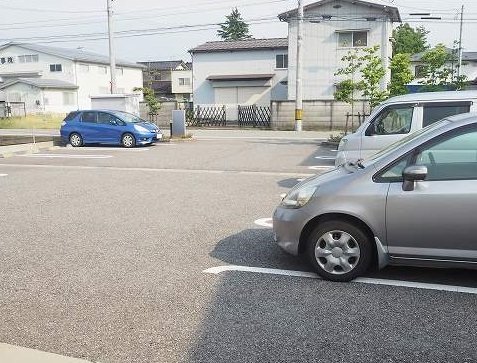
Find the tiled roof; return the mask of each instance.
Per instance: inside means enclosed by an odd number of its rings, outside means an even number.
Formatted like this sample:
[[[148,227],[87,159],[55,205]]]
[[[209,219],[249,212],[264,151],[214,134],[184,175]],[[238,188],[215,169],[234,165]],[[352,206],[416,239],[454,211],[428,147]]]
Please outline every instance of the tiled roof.
[[[228,51],[257,50],[264,49],[288,49],[288,38],[270,38],[268,39],[253,39],[237,41],[215,41],[207,42],[194,48],[188,51],[192,53],[221,52]]]
[[[382,9],[383,11],[387,12],[390,18],[394,22],[402,22],[399,11],[397,7],[392,5],[392,3],[381,0],[341,0],[350,3],[354,5],[363,5]],[[299,9],[294,9],[280,14],[279,13],[278,18],[282,21],[286,21],[292,17],[296,17]],[[305,17],[308,10],[314,8],[324,5],[332,1],[333,0],[321,0],[304,6]]]
[[[12,80],[0,85],[0,89],[6,88],[17,83],[24,83],[35,87],[45,89],[43,88],[58,89],[75,89],[79,88],[75,84],[59,80],[52,79],[36,78],[20,78],[18,79]]]
[[[4,49],[10,46],[16,46],[35,51],[48,54],[54,55],[59,57],[68,59],[76,61],[92,63],[103,64],[110,64],[109,56],[104,55],[78,49],[70,49],[60,48],[35,44],[21,43],[11,42],[0,46],[0,49]],[[143,68],[143,66],[133,62],[116,59],[116,63],[118,66],[138,68]]]
[[[186,67],[186,63],[185,63],[181,60],[178,60],[174,61],[152,61],[140,62],[138,63],[144,66],[148,69],[164,71],[167,70],[174,70],[178,67],[181,66]]]

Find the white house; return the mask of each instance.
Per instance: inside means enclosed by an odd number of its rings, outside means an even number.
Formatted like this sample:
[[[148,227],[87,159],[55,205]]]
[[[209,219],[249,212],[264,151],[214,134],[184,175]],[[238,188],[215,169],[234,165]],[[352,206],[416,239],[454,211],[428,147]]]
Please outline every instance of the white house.
[[[110,92],[110,76],[109,57],[77,49],[66,49],[34,44],[8,43],[0,47],[0,97],[3,97],[3,101],[16,102],[24,102],[28,113],[39,112],[65,113],[73,110],[91,108],[91,96]],[[143,66],[132,62],[116,60],[117,93],[133,93],[133,88],[142,87],[142,72]]]
[[[342,66],[341,58],[351,50],[378,45],[380,46],[380,54],[387,70],[392,53],[391,39],[392,35],[392,22],[401,22],[399,10],[388,2],[376,0],[321,0],[304,7],[304,14],[302,52],[302,59],[303,75],[302,79],[303,91],[303,99],[308,100],[322,100],[333,99],[336,84],[340,82],[341,78],[334,75],[337,70]],[[289,23],[289,49],[288,98],[291,100],[295,99],[296,87],[296,60],[298,13],[295,9],[279,15],[279,20]],[[381,86],[385,88],[390,78],[389,72]]]
[[[208,42],[190,50],[193,62],[193,93],[194,105],[230,105],[230,106],[255,104],[260,105],[270,105],[270,100],[282,100],[287,98],[286,83],[288,60],[288,40],[284,38],[276,38],[274,39],[253,39],[238,41],[216,41]]]

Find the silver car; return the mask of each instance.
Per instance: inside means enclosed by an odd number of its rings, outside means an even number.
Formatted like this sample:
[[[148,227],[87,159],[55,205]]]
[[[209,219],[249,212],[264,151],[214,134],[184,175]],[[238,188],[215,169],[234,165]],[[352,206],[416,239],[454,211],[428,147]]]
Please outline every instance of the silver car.
[[[373,267],[381,268],[389,264],[423,266],[477,268],[477,114],[464,114],[439,121],[403,139],[383,150],[368,160],[345,164],[327,173],[310,178],[292,188],[274,212],[273,223],[275,238],[280,247],[293,255],[306,254],[317,273],[326,279],[337,281],[350,281]]]

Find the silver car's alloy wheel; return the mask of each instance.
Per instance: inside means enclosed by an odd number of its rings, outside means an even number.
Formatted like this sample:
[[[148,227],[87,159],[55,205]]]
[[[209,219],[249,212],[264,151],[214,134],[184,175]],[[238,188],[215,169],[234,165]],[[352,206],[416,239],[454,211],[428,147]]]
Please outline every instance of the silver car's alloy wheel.
[[[74,147],[80,147],[82,144],[82,139],[80,135],[76,133],[73,133],[70,137],[69,142],[70,140],[70,144]]]
[[[315,246],[315,257],[318,264],[322,269],[331,274],[336,274],[338,275],[348,273],[356,267],[360,258],[360,249],[358,244],[354,238],[349,234],[343,231],[338,230],[335,230],[324,233],[318,240]]]
[[[128,147],[126,148],[134,146],[135,141],[133,136],[129,134],[125,134],[122,138],[122,142],[123,146]]]

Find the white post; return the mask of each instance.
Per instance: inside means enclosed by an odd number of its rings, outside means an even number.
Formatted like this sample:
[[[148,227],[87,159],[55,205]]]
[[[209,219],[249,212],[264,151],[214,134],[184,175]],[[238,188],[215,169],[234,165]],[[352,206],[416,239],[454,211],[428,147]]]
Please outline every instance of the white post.
[[[114,41],[113,18],[113,13],[112,4],[113,0],[107,0],[108,25],[109,41],[110,68],[111,79],[110,83],[110,88],[111,94],[116,94],[116,66],[114,50]]]
[[[464,5],[462,5],[460,17],[460,26],[459,45],[459,56],[458,65],[459,63],[457,75],[458,77],[461,75],[462,59],[463,50],[462,45],[462,41],[463,25],[463,21]]]
[[[303,21],[304,13],[303,4],[302,0],[298,0],[298,19],[297,34],[296,67],[296,94],[295,117],[295,131],[302,131],[303,102],[302,89],[302,62],[301,51],[303,39]]]

